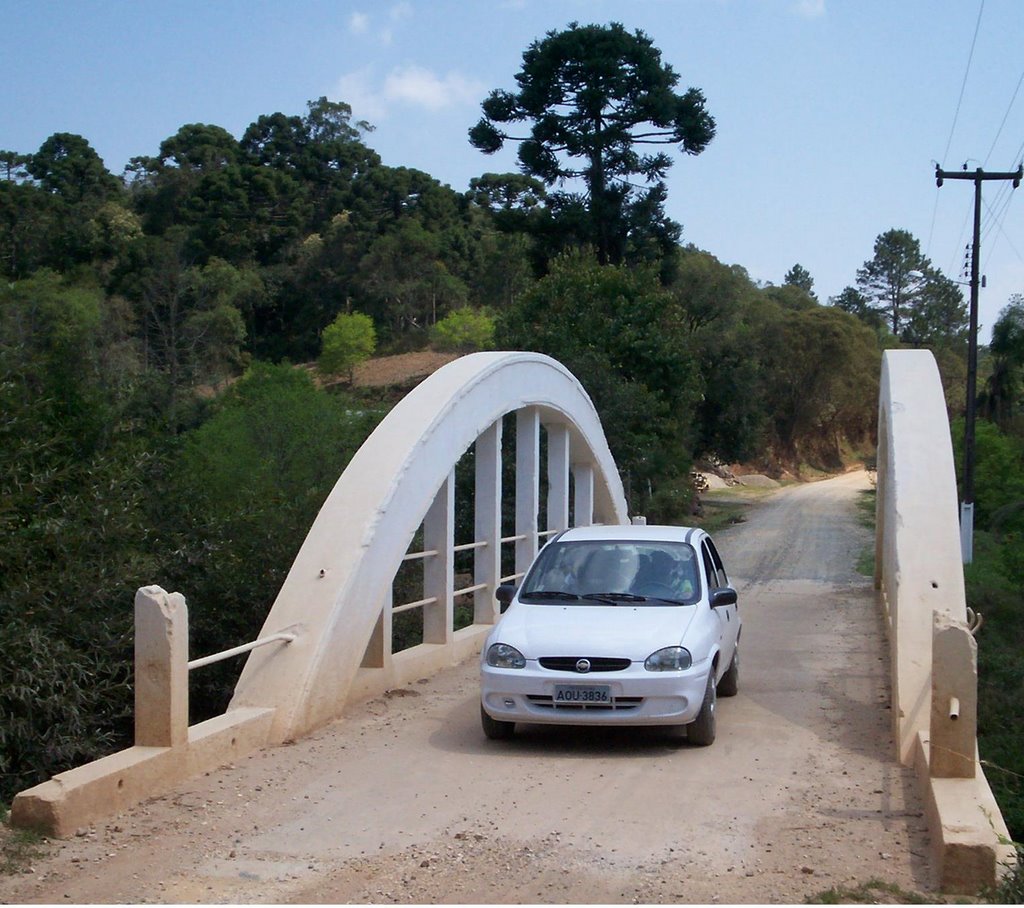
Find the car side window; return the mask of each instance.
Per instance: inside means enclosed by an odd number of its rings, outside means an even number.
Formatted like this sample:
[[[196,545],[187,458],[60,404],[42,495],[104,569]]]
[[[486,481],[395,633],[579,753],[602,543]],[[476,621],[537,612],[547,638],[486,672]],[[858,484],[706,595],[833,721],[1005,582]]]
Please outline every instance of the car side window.
[[[706,539],[701,546],[701,551],[705,574],[708,582],[709,590],[714,590],[720,586],[717,575],[717,573]]]
[[[719,587],[725,587],[729,585],[729,581],[720,556],[714,544],[710,539],[705,539],[705,544],[708,548],[717,574]]]

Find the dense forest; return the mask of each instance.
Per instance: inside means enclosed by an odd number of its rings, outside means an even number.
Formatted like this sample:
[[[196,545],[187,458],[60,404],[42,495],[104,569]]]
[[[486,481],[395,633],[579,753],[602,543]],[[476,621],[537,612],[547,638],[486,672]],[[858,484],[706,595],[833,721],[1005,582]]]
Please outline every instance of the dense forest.
[[[254,638],[314,515],[353,452],[395,401],[345,380],[360,357],[425,349],[529,349],[558,357],[582,380],[601,414],[634,511],[668,523],[690,519],[695,499],[690,470],[699,459],[754,462],[763,470],[833,469],[873,448],[880,352],[900,345],[929,347],[939,360],[952,417],[963,410],[967,311],[958,285],[933,268],[907,230],[886,229],[844,293],[824,303],[815,296],[812,275],[796,263],[777,285],[754,282],[744,269],[682,242],[682,227],[664,215],[669,152],[650,153],[641,141],[693,156],[714,140],[715,122],[699,89],[675,90],[678,78],[643,33],[574,24],[535,43],[524,54],[519,93],[493,91],[468,139],[485,154],[519,141],[520,172],[481,175],[458,191],[415,169],[385,166],[372,148],[372,126],[353,120],[349,105],[320,97],[302,113],[260,115],[238,138],[215,124],[187,124],[116,177],[83,136],[56,132],[35,151],[0,151],[0,653],[0,800],[63,769],[131,743],[132,595],[148,582],[183,591],[191,603],[190,651],[211,653]],[[1024,578],[1024,423],[1017,409],[1024,358],[1024,298],[1014,298],[1000,318],[984,368],[978,467],[979,555],[970,584],[1000,646],[982,646],[984,684],[1000,710],[982,745],[999,766],[1024,770],[1008,721],[1021,716],[1021,582]],[[195,717],[222,710],[235,680],[227,668],[192,681]],[[1007,817],[1021,831],[1024,811]]]

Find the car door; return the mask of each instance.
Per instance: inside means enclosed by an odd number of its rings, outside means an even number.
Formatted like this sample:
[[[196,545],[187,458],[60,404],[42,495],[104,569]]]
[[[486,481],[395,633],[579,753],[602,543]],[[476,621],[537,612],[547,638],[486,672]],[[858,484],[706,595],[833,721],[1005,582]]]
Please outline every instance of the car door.
[[[721,632],[720,643],[721,654],[719,668],[719,674],[723,673],[730,665],[737,642],[740,624],[737,603],[720,606],[712,610],[718,618]],[[710,537],[704,537],[701,544],[701,555],[709,585],[709,596],[714,590],[729,586],[729,581],[720,556]]]

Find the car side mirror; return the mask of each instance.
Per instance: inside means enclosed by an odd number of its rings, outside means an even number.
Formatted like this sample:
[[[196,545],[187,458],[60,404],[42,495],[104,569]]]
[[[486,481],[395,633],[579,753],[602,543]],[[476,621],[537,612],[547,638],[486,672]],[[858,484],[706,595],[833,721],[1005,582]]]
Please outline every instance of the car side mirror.
[[[712,591],[710,599],[710,604],[711,608],[715,608],[728,605],[736,605],[738,598],[735,589],[728,587],[723,587]]]
[[[501,584],[496,588],[495,595],[500,605],[500,612],[503,613],[506,611],[515,595],[516,587],[511,584]]]

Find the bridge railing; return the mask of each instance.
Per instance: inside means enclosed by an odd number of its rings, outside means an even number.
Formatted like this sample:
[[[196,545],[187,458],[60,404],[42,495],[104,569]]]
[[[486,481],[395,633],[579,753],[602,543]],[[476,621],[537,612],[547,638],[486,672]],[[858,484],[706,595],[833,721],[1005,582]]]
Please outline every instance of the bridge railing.
[[[956,479],[945,399],[934,356],[926,350],[891,350],[884,353],[880,389],[878,432],[875,582],[888,624],[891,660],[893,733],[899,760],[916,769],[927,810],[932,841],[944,891],[973,894],[995,881],[1001,863],[1012,855],[1004,822],[981,767],[977,749],[977,645],[972,632],[978,629],[967,610],[958,524]]]

